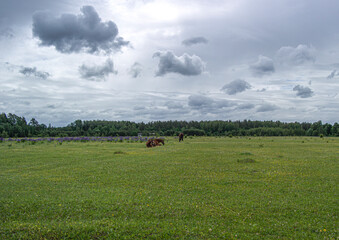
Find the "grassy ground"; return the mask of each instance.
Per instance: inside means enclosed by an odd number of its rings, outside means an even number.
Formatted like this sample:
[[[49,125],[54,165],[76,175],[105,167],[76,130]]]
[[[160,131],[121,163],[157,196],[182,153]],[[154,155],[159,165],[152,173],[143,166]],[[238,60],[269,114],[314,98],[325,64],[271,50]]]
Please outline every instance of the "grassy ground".
[[[338,239],[339,181],[339,138],[301,138],[297,137],[255,138],[220,138],[208,137],[186,138],[182,144],[170,137],[164,146],[147,149],[144,143],[103,143],[97,142],[83,143],[65,142],[61,145],[54,143],[39,143],[32,145],[25,143],[0,143],[0,239],[141,239],[334,239]]]

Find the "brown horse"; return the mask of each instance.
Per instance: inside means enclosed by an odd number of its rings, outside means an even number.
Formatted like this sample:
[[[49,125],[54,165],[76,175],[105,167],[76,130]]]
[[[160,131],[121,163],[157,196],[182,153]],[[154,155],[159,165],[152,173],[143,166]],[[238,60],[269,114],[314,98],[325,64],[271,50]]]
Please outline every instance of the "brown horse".
[[[179,142],[184,140],[183,137],[184,139],[184,134],[182,133],[180,133],[179,136]]]
[[[152,140],[154,139],[150,139],[146,142],[146,146],[149,148],[150,147],[154,147],[155,145],[154,141]]]
[[[164,139],[161,139],[157,138],[159,139],[155,139],[153,140],[157,142],[156,143],[160,146],[160,143],[162,143],[162,145],[165,145]]]
[[[163,139],[149,139],[146,143],[146,145],[148,148],[157,146],[161,146],[160,142],[161,143],[162,143],[163,146],[165,144]]]

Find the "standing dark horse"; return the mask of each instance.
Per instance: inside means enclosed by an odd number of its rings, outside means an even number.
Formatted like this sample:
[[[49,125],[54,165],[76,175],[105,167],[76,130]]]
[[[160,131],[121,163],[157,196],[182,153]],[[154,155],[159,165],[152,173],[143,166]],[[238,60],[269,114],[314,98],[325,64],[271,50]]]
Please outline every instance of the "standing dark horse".
[[[179,136],[179,142],[184,140],[183,137],[184,139],[184,134],[182,133],[180,133]]]

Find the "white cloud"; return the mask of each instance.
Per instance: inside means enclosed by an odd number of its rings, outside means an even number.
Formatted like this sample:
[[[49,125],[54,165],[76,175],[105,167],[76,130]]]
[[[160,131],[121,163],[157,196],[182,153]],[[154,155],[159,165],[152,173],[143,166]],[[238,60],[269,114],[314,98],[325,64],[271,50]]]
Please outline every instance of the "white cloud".
[[[313,96],[314,92],[308,87],[303,86],[299,85],[296,85],[293,89],[293,91],[296,91],[297,93],[296,95],[302,98],[308,98]]]
[[[177,56],[171,51],[165,51],[163,52],[158,52],[154,53],[153,57],[155,58],[159,58],[158,71],[157,69],[156,76],[162,76],[167,74],[168,73],[178,73],[182,75],[188,76],[201,75],[205,68],[205,64],[201,59],[201,58],[195,55],[190,56],[186,53],[185,53],[181,56]]]
[[[273,60],[267,57],[261,55],[258,57],[258,61],[250,66],[251,69],[254,74],[254,75],[261,76],[266,74],[270,74],[276,71],[275,70],[275,69]]]
[[[128,72],[129,72],[130,75],[134,78],[136,78],[140,76],[142,71],[142,65],[137,62],[135,62],[131,67]]]
[[[33,76],[37,78],[44,79],[44,80],[48,78],[51,75],[47,72],[39,71],[35,68],[37,67],[30,68],[32,67],[21,67],[20,71],[19,72],[24,75],[27,76]]]
[[[241,79],[236,79],[238,80],[234,80],[227,84],[222,87],[221,90],[222,91],[230,95],[233,95],[244,91],[251,88],[251,85],[247,82],[246,81]]]
[[[82,78],[89,80],[96,81],[106,80],[105,79],[105,77],[112,73],[117,73],[114,69],[114,65],[112,60],[108,58],[104,64],[102,65],[97,65],[89,66],[84,64],[79,67],[79,72]]]
[[[309,62],[313,62],[316,60],[314,48],[306,45],[301,44],[296,47],[286,46],[280,48],[277,52],[276,56],[277,58],[282,64],[297,65],[303,64]]]

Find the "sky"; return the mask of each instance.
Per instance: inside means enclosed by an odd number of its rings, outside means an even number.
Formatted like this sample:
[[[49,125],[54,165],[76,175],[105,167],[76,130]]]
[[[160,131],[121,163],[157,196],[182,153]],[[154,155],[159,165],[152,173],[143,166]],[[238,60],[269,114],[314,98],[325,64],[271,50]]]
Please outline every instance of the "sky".
[[[47,125],[65,126],[76,120],[125,120],[139,122],[178,120],[194,121],[219,120],[268,120],[288,122],[313,122],[320,121],[332,124],[339,121],[339,0],[175,0],[58,0],[0,0],[0,112],[11,113],[25,117],[28,122],[32,117]]]

